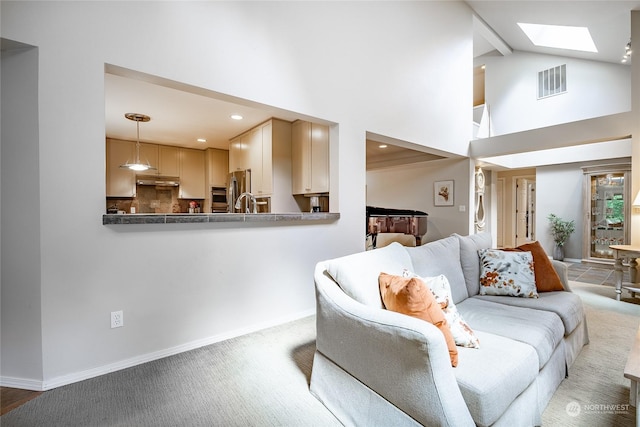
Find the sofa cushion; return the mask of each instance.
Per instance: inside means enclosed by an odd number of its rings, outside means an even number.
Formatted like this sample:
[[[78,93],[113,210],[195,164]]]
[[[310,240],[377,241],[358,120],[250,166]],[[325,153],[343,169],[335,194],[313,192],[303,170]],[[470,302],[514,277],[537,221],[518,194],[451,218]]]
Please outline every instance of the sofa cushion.
[[[538,241],[524,244],[514,248],[504,249],[510,251],[514,251],[531,252],[533,258],[536,287],[538,292],[562,291],[564,288],[558,275],[550,259]]]
[[[401,275],[404,270],[413,270],[411,259],[401,244],[395,242],[385,247],[329,260],[324,262],[327,272],[338,284],[344,292],[352,298],[361,303],[372,307],[383,308],[379,290],[378,279],[380,273],[384,271],[390,274]]]
[[[480,263],[479,261],[478,250],[491,248],[492,244],[492,240],[489,232],[483,232],[467,236],[463,236],[456,234],[452,234],[459,240],[460,252],[460,260],[467,289],[468,296],[478,295],[479,291]]]
[[[464,301],[457,305],[458,309],[477,334],[481,331],[488,332],[528,344],[534,348],[538,356],[538,368],[542,368],[546,363],[564,336],[564,326],[559,316],[552,312],[508,305],[494,302],[475,296]],[[488,345],[483,342],[482,349]],[[507,297],[501,297],[505,299],[512,299]],[[478,338],[482,341],[481,334]]]
[[[540,293],[538,299],[524,298],[507,298],[499,296],[479,296],[473,297],[480,299],[509,305],[553,312],[559,316],[564,326],[564,335],[566,336],[572,333],[584,318],[584,311],[581,298],[574,293],[562,291]]]
[[[478,425],[484,426],[493,425],[516,398],[534,382],[538,374],[537,356],[535,350],[529,345],[497,335],[481,331],[476,331],[482,344],[481,349],[459,348],[459,366],[453,370],[459,387],[474,421]]]
[[[463,347],[479,348],[479,341],[473,331],[459,313],[451,295],[450,285],[445,275],[438,275],[440,276],[423,278],[422,279],[432,291],[446,318],[454,340],[456,345]]]
[[[409,270],[421,277],[433,277],[442,274],[446,276],[450,284],[454,303],[464,300],[468,295],[460,262],[460,246],[457,238],[452,236],[420,246],[405,248],[409,255],[413,264],[413,270]]]
[[[424,281],[417,277],[403,277],[382,272],[379,277],[379,288],[383,303],[386,309],[414,317],[428,322],[436,326],[442,333],[445,339],[447,345],[452,366],[457,366],[458,362],[458,352],[450,329],[444,314],[433,294]]]
[[[496,249],[483,249],[478,251],[480,258],[480,295],[500,295],[533,298],[538,298],[535,280],[532,254],[529,252],[509,252]]]

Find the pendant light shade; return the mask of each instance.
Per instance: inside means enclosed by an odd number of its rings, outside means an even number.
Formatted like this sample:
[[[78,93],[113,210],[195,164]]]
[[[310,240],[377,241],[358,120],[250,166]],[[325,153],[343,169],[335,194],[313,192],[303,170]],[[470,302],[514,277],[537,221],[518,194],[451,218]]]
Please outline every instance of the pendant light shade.
[[[136,144],[136,155],[134,163],[130,163],[128,162],[120,166],[120,168],[127,169],[134,171],[156,170],[156,168],[151,166],[147,160],[146,164],[141,162],[140,157],[140,149],[139,126],[140,122],[147,122],[151,120],[149,116],[137,113],[126,113],[125,118],[136,122],[137,133]]]

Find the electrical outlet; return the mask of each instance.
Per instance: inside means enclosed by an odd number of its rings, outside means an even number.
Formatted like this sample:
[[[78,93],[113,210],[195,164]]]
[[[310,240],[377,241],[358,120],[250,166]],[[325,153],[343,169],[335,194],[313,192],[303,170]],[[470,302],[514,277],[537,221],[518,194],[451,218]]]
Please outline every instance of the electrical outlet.
[[[124,325],[123,316],[123,311],[121,310],[119,311],[111,312],[111,328],[116,328],[121,327]]]

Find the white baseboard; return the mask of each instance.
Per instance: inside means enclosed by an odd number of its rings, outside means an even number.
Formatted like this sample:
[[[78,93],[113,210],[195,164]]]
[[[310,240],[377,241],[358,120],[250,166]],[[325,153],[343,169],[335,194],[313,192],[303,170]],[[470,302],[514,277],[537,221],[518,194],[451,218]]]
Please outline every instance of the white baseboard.
[[[42,381],[29,379],[17,378],[12,377],[0,376],[0,386],[34,391],[43,391],[42,386]]]
[[[131,367],[202,347],[286,323],[316,314],[315,309],[311,309],[271,321],[253,325],[177,346],[138,356],[117,362],[86,370],[42,381],[38,380],[0,376],[0,386],[37,391],[45,391]]]

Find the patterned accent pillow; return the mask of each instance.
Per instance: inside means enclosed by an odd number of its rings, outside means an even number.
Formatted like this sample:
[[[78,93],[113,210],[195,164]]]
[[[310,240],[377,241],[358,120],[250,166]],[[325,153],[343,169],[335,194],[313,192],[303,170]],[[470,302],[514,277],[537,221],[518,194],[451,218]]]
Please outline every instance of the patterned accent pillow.
[[[533,298],[538,298],[538,295],[535,282],[533,259],[531,252],[511,252],[494,249],[483,249],[478,251],[480,259],[480,295],[490,295],[511,296]]]
[[[421,279],[428,285],[434,295],[436,300],[440,305],[444,313],[451,330],[456,345],[469,348],[480,348],[479,341],[473,331],[459,313],[453,301],[450,285],[448,279],[443,274],[435,277],[426,277]]]

